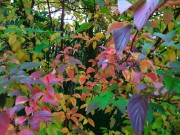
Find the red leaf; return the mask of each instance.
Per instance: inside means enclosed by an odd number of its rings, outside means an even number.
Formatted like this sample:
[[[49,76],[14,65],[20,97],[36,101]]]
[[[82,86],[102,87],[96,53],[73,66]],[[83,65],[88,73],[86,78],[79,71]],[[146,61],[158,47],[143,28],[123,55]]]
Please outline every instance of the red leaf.
[[[44,97],[43,95],[42,102],[44,103],[48,103],[52,105],[56,106],[60,105],[49,95],[45,95]]]
[[[65,80],[62,78],[55,78],[57,77],[53,74],[49,74],[40,79],[45,85],[47,85],[51,83],[54,83],[61,82],[61,83]]]
[[[132,6],[132,4],[125,0],[118,0],[118,9],[120,13],[121,14]]]
[[[148,98],[143,96],[144,95],[135,95],[133,96],[129,99],[129,100],[127,108],[131,123],[132,123],[132,126],[137,135],[141,135],[143,131],[144,125],[146,118],[146,116],[148,112]]]
[[[115,48],[117,52],[122,52],[128,43],[131,35],[131,31],[132,27],[131,25],[127,25],[127,26],[114,30],[113,33],[114,38]]]
[[[25,129],[27,130],[23,130],[19,132],[19,135],[35,135],[32,130]]]
[[[135,10],[134,17],[134,22],[138,30],[140,30],[147,21],[152,13],[153,13],[155,9],[159,2],[159,0],[147,0],[145,4],[139,9],[136,11]]]
[[[8,114],[5,112],[1,112],[0,115],[0,135],[6,135],[7,129],[8,131],[9,123],[9,119],[10,121]]]
[[[95,72],[95,69],[91,67],[89,67],[86,71],[87,74]]]
[[[73,71],[69,68],[66,68],[66,72],[67,74],[74,83],[75,79],[74,81],[74,75]]]
[[[18,96],[16,99],[16,101],[15,105],[26,103],[29,99],[26,97],[22,96]]]
[[[148,76],[153,82],[157,82],[158,81],[158,77],[156,73],[150,72],[152,73],[147,73],[146,76]]]
[[[77,118],[72,116],[71,119],[77,126],[78,124],[78,119]]]
[[[105,71],[108,65],[108,62],[107,64],[106,59],[102,64],[102,70]]]

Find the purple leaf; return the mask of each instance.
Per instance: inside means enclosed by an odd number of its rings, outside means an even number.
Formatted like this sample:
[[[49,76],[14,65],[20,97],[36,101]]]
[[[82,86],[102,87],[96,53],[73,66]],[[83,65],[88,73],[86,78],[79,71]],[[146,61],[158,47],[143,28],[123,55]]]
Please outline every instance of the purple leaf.
[[[106,58],[100,58],[98,62],[98,67],[100,67]]]
[[[132,6],[132,4],[125,0],[118,0],[118,9],[120,13],[121,14]]]
[[[16,105],[26,103],[29,99],[26,97],[22,96],[18,96],[16,99],[16,104],[15,102]]]
[[[122,65],[118,65],[117,63],[116,67],[118,70],[122,70],[123,71],[127,69],[127,67]]]
[[[39,131],[40,127],[40,122],[42,121],[46,122],[51,120],[52,113],[45,110],[43,110],[41,111],[35,112],[31,119],[30,118],[29,122],[31,126],[34,130]]]
[[[137,92],[138,92],[148,87],[147,86],[146,84],[139,84],[137,87]]]
[[[35,135],[32,130],[25,129],[27,130],[23,130],[19,132],[19,135]]]
[[[130,120],[132,124],[132,126],[136,134],[137,135],[142,135],[143,130],[145,121],[146,120],[146,116],[148,112],[148,97],[144,97],[143,95],[136,95],[132,96],[129,100],[127,109],[130,119]]]
[[[9,124],[9,119],[10,121],[8,114],[5,112],[1,112],[0,115],[0,135],[6,135],[6,131],[8,130]]]
[[[151,14],[152,14],[159,2],[159,0],[147,0],[145,4],[139,9],[136,11],[135,10],[134,17],[134,22],[138,30],[140,30],[143,26],[148,20]]]
[[[46,88],[49,94],[53,96],[54,94],[54,88],[52,86],[48,85],[47,87],[46,85]]]
[[[72,57],[69,59],[69,63],[74,64],[80,64],[81,65],[82,64],[81,61]]]
[[[59,67],[59,73],[62,74],[63,74],[64,70],[65,72],[66,66],[65,64],[61,64]]]
[[[23,93],[24,92],[18,91],[13,91],[9,93],[8,92],[8,96],[20,96],[21,95],[22,97]]]
[[[41,76],[43,73],[44,75],[44,71],[39,71],[41,72],[37,71],[35,72],[34,72],[29,76],[32,78],[37,78]]]
[[[117,52],[122,52],[126,46],[129,41],[131,35],[131,31],[132,27],[131,25],[127,25],[127,26],[120,28],[117,29],[113,31],[114,40],[115,46],[115,50],[116,48]]]

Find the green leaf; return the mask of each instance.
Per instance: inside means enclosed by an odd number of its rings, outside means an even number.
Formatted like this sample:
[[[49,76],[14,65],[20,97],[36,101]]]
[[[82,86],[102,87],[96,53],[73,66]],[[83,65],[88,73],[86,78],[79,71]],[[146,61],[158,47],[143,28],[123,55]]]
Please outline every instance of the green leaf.
[[[39,54],[41,54],[43,49],[44,49],[50,46],[50,45],[42,43],[43,44],[37,44],[35,47],[35,52]]]
[[[81,24],[80,28],[79,28],[74,32],[81,32],[85,30],[90,28],[92,25],[91,23],[85,23]]]
[[[34,33],[32,32],[37,33],[41,33],[46,32],[40,29],[27,28],[24,28],[22,29],[31,33]]]
[[[180,91],[180,78],[175,77],[172,75],[164,75],[163,78],[163,80],[167,89],[171,91],[173,90]]]
[[[147,113],[146,119],[148,122],[148,124],[151,124],[153,119],[153,109],[151,104],[149,104],[148,115]]]
[[[102,93],[98,96],[97,96],[91,100],[88,106],[86,114],[87,114],[93,110],[97,109],[98,107],[100,110],[104,110],[106,106],[108,106],[111,102],[112,104],[111,100],[113,99],[113,95],[115,95],[110,91],[106,91]]]
[[[118,108],[121,112],[124,112],[128,104],[128,103],[127,99],[125,99],[121,97],[117,97],[118,99],[116,100],[112,100],[112,104]]]
[[[165,115],[165,111],[163,107],[164,106],[154,103],[149,103],[149,106],[154,109],[155,109],[162,114]]]
[[[20,69],[32,69],[38,66],[41,66],[41,63],[39,62],[27,62],[25,63],[20,65]]]

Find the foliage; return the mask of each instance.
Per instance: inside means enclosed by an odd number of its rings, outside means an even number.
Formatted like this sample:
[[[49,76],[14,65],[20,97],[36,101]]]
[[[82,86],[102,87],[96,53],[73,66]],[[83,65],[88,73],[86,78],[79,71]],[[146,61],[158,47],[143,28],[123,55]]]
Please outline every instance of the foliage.
[[[176,134],[180,133],[179,129],[180,113],[179,105],[180,95],[180,71],[179,62],[180,52],[179,37],[178,33],[180,29],[179,20],[179,0],[136,0],[82,0],[78,1],[72,0],[49,0],[43,1],[31,0],[4,0],[0,2],[0,109],[0,135],[42,135],[83,134],[88,135],[101,134],[105,135],[110,134],[118,135],[123,134],[129,135],[134,134],[139,135],[144,134],[163,135]]]

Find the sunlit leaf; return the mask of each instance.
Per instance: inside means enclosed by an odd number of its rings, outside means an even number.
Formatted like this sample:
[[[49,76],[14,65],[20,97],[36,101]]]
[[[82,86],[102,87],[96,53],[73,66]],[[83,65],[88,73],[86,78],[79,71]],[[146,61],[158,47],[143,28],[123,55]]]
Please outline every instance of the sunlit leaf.
[[[126,11],[126,10],[132,6],[133,5],[126,0],[118,0],[118,9],[121,14]]]
[[[90,28],[92,25],[91,23],[85,23],[81,24],[80,28],[79,28],[74,32],[81,32],[85,30]]]
[[[147,21],[149,18],[151,14],[152,14],[159,2],[159,0],[146,0],[146,2],[141,8],[136,11],[135,10],[134,17],[134,22],[138,30],[140,30]]]

